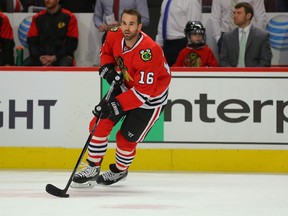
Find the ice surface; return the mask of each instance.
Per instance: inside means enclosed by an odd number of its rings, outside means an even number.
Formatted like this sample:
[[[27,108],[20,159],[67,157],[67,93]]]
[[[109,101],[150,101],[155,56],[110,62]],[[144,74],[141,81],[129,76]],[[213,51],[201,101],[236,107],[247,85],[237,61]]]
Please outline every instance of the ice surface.
[[[130,172],[126,180],[110,186],[99,186],[89,189],[79,189],[69,188],[70,198],[59,198],[46,193],[45,188],[46,184],[50,183],[62,189],[64,189],[70,176],[71,172],[39,171],[10,171],[2,170],[0,173],[0,216],[7,216],[94,216],[167,216],[242,216],[288,216],[288,175],[256,174],[180,173],[150,173]]]

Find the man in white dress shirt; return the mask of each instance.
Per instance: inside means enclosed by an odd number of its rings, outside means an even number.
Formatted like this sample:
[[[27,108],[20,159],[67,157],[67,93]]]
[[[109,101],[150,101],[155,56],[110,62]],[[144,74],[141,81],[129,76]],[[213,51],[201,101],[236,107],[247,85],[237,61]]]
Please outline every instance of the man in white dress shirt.
[[[187,41],[186,37],[184,33],[185,26],[188,21],[202,21],[202,0],[163,0],[161,7],[161,13],[158,26],[158,32],[156,36],[156,42],[162,47],[169,66],[172,66],[175,62],[180,51],[187,45]],[[165,10],[167,10],[167,14],[165,19]],[[168,11],[166,8],[169,2],[169,6]],[[163,37],[163,31],[167,32]],[[166,29],[165,26],[165,21],[166,19]],[[162,38],[166,36],[166,38]]]
[[[230,23],[231,17],[230,19],[231,10],[234,10],[231,6],[231,0],[213,0],[212,3],[211,15],[212,27],[212,35],[214,39],[215,39],[218,46],[219,52],[220,54],[221,49],[220,49],[222,41],[222,37],[223,33],[233,30],[234,27],[230,25]],[[237,3],[243,2],[247,2],[248,3],[253,7],[254,11],[254,17],[252,22],[254,26],[264,30],[266,26],[267,22],[266,17],[266,13],[265,9],[264,0],[238,0]]]

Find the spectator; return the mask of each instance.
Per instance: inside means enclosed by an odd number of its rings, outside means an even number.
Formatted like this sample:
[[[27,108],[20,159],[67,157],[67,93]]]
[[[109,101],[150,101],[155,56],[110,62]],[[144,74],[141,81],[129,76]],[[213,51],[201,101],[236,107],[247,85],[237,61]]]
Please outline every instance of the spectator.
[[[23,65],[28,66],[72,66],[74,63],[74,52],[77,48],[78,42],[78,29],[77,20],[74,14],[67,10],[62,8],[59,4],[59,0],[45,0],[45,4],[46,10],[43,10],[33,16],[31,26],[28,32],[27,40],[29,47],[30,56],[23,62]]]
[[[93,20],[96,27],[100,32],[105,32],[105,33],[102,39],[102,43],[104,42],[106,35],[107,30],[115,26],[119,26],[120,24],[120,16],[124,9],[136,9],[139,11],[142,16],[142,20],[141,21],[144,27],[149,25],[149,14],[147,0],[127,0],[123,1],[117,0],[97,0],[96,2]]]
[[[95,118],[91,121],[90,130],[91,130],[97,118],[100,118],[99,123],[88,146],[88,166],[83,170],[74,176],[72,187],[91,187],[97,184],[110,185],[126,178],[130,166],[136,154],[136,145],[143,140],[162,112],[167,102],[169,85],[171,80],[171,74],[162,50],[150,37],[142,32],[141,15],[137,10],[133,9],[123,11],[121,18],[121,24],[120,28],[113,28],[108,32],[106,41],[102,47],[101,62],[102,66],[99,70],[99,75],[111,84],[116,81],[116,86],[113,91],[109,100],[102,100],[94,109]],[[114,163],[109,165],[110,171],[100,174],[100,167],[108,146],[108,138],[112,128],[122,119],[124,119],[119,130],[116,135],[116,158]],[[116,71],[117,65],[121,72]]]
[[[162,47],[169,66],[172,66],[175,62],[179,53],[187,44],[187,40],[183,31],[187,22],[191,20],[200,21],[202,16],[201,7],[201,0],[163,0],[161,7],[161,13],[158,25],[158,32],[156,36],[156,42]]]
[[[266,13],[265,9],[264,0],[229,0],[213,0],[212,5],[211,17],[212,25],[212,35],[216,41],[218,45],[218,50],[220,54],[221,52],[222,35],[226,32],[230,31],[236,27],[234,24],[233,19],[233,12],[235,5],[235,1],[238,2],[247,2],[251,4],[254,9],[255,13],[254,18],[254,25],[259,28],[264,30],[266,26]]]
[[[199,21],[189,21],[186,25],[184,32],[188,41],[188,43],[186,47],[181,50],[176,61],[173,65],[173,66],[196,67],[203,67],[207,66],[212,67],[217,67],[218,63],[212,51],[206,44],[206,36],[205,29],[201,22]]]
[[[60,0],[59,3],[62,7],[72,12],[73,13],[93,13],[95,5],[96,0],[64,0]]]
[[[0,11],[0,66],[3,66],[14,65],[14,49],[15,45],[13,37],[13,30],[8,18],[5,14]]]
[[[220,66],[229,67],[270,67],[271,65],[272,53],[270,45],[269,37],[269,33],[263,30],[257,28],[250,23],[252,19],[254,14],[253,7],[248,3],[238,3],[235,7],[234,21],[236,26],[239,27],[231,31],[224,34],[223,37],[223,41],[220,56]]]

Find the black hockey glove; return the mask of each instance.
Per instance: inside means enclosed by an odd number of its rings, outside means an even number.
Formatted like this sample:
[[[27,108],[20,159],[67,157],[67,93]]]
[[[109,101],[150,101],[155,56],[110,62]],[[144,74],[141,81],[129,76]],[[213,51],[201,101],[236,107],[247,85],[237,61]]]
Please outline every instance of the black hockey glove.
[[[94,110],[92,111],[95,116],[98,117],[100,116],[101,113],[101,118],[104,119],[108,118],[112,118],[121,114],[122,112],[123,114],[123,110],[120,104],[116,98],[113,98],[108,101],[102,100],[99,104],[95,106]]]
[[[123,82],[123,75],[118,73],[117,72],[115,69],[115,65],[113,63],[109,63],[102,66],[99,70],[99,74],[102,78],[106,79],[106,80],[111,86],[111,84],[114,80],[115,82],[114,86],[117,87],[119,87]]]

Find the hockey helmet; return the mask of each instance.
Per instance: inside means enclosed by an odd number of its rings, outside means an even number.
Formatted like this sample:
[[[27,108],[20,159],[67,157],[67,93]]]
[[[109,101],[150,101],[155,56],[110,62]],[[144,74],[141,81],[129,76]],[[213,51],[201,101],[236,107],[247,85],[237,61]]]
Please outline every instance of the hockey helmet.
[[[187,38],[188,42],[188,46],[189,46],[196,49],[201,47],[205,45],[206,43],[206,30],[200,21],[188,21],[184,30],[184,32]],[[193,34],[198,34],[202,35],[202,40],[199,42],[192,42],[190,38],[190,36]]]

